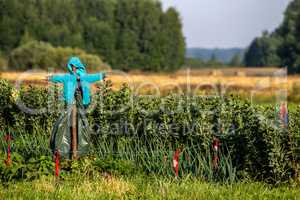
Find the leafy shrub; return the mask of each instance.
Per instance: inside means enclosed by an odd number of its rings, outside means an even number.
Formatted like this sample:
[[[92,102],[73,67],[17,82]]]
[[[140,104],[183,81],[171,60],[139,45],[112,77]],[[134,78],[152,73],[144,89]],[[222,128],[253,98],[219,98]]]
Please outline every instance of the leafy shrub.
[[[11,164],[10,166],[6,166],[5,161],[5,157],[4,153],[0,152],[1,157],[0,160],[0,176],[2,181],[5,182],[10,181],[16,179],[20,179],[24,177],[23,174],[25,166],[24,163],[24,158],[20,155],[16,153],[12,154],[11,160],[12,160]]]
[[[55,51],[54,47],[50,44],[42,42],[37,42],[33,41],[35,42],[30,42],[13,50],[10,54],[9,57],[9,65],[10,69],[20,70],[35,69],[46,69],[49,67],[55,66]]]
[[[15,49],[10,53],[9,58],[9,65],[10,69],[20,70],[35,69],[45,69],[51,68],[62,69],[66,64],[68,60],[71,56],[77,56],[81,58],[83,62],[88,66],[88,69],[95,70],[105,70],[109,69],[108,65],[102,62],[102,61],[98,56],[94,55],[88,54],[82,50],[78,49],[59,47],[54,47],[50,44],[43,42],[33,41],[25,44]]]
[[[284,128],[281,123],[276,120],[274,106],[265,106],[253,105],[248,102],[235,97],[209,97],[193,96],[189,98],[185,96],[173,95],[162,97],[156,97],[134,96],[129,88],[125,85],[118,91],[111,90],[111,82],[103,82],[94,96],[92,105],[93,109],[87,113],[90,123],[94,131],[92,138],[93,147],[92,151],[94,156],[102,158],[95,163],[99,170],[118,171],[122,174],[128,174],[132,168],[131,164],[128,165],[122,161],[134,162],[138,168],[146,172],[174,176],[172,157],[176,149],[181,148],[180,175],[192,174],[210,180],[215,180],[214,176],[218,176],[218,180],[226,181],[244,177],[271,182],[277,182],[286,181],[297,173],[297,165],[300,161],[299,151],[300,141],[299,133],[300,127],[299,108],[290,109],[290,124],[288,129]],[[30,108],[48,108],[47,112],[32,114],[21,112],[12,98],[13,94],[11,85],[1,79],[0,84],[0,93],[1,97],[0,104],[0,126],[4,134],[7,129],[13,130],[14,134],[15,151],[27,159],[33,157],[37,159],[44,155],[52,156],[48,146],[48,142],[53,124],[63,108],[58,102],[57,91],[50,99],[46,89],[31,87],[20,89],[18,96]],[[219,154],[220,162],[218,169],[213,169],[211,162],[213,155],[212,141],[216,137],[220,139],[221,145]]]
[[[6,166],[4,157],[5,158],[4,154],[0,152],[1,157],[0,160],[0,179],[4,182],[8,182],[8,181],[25,179],[30,180],[38,178],[42,176],[48,176],[53,174],[54,170],[54,164],[49,156],[42,156],[38,159],[32,158],[28,160],[27,160],[21,155],[17,153],[12,153],[11,156],[11,164]]]
[[[101,59],[97,56],[96,55],[88,54],[84,51],[80,49],[76,48],[69,48],[61,47],[57,47],[56,49],[55,47],[56,59],[56,66],[59,66],[61,69],[61,66],[65,66],[71,56],[79,56],[82,61],[88,68],[90,70],[108,70],[109,68],[109,66],[107,64],[103,63]]]
[[[13,88],[11,84],[10,84],[6,81],[2,79],[0,79],[0,99],[1,97],[0,104],[0,108],[1,106],[0,113],[0,122],[1,122],[0,126],[1,130],[4,130],[8,128],[9,127],[13,126],[14,121],[13,116],[13,111],[18,109],[15,106],[15,104],[13,96]]]
[[[132,175],[138,172],[135,164],[131,161],[125,160],[118,160],[110,158],[111,159],[97,159],[94,163],[97,169],[103,172],[107,172],[112,174],[121,175]]]

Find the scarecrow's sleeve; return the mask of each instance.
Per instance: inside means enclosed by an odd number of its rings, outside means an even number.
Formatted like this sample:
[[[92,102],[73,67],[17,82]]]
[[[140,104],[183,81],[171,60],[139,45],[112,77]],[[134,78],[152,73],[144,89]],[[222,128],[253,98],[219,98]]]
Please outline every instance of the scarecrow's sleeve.
[[[51,77],[50,75],[49,81],[53,82],[54,83],[63,83],[65,80],[65,75],[52,75]]]
[[[84,80],[90,83],[96,82],[104,79],[104,75],[105,77],[104,73],[98,73],[94,74],[88,74],[84,76]]]

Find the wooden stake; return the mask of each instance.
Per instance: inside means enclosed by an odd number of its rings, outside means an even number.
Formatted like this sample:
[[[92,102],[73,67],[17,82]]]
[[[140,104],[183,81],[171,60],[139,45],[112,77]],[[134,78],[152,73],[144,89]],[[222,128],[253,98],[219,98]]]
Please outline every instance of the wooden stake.
[[[76,160],[78,157],[77,153],[78,149],[78,142],[77,138],[78,140],[77,127],[77,109],[76,104],[74,104],[72,110],[72,145],[71,143],[72,147],[72,159]]]

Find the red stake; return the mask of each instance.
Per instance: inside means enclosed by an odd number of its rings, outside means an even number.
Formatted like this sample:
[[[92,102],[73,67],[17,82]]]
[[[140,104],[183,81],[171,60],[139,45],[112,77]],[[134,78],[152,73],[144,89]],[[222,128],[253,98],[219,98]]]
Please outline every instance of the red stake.
[[[10,164],[11,158],[11,148],[9,143],[8,145],[8,149],[7,153],[8,151],[7,156],[7,160]]]
[[[181,152],[180,153],[180,149],[177,149],[174,154],[173,157],[173,165],[175,172],[175,176],[178,177],[179,167],[179,156]]]
[[[59,175],[59,153],[57,150],[55,153],[55,176],[58,177]]]
[[[220,140],[218,138],[214,138],[213,143],[212,147],[213,146],[214,153],[213,162],[213,166],[215,169],[218,168],[219,159],[218,155],[218,151],[220,146]]]
[[[7,151],[7,161],[6,159],[5,163],[8,167],[11,163],[11,149],[10,142],[12,139],[12,138],[9,134],[5,136],[5,140],[8,144]]]

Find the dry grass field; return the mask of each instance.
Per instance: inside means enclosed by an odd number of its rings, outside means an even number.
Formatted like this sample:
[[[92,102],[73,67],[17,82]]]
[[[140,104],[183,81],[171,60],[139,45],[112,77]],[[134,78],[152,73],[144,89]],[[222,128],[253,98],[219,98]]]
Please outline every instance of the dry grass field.
[[[154,73],[132,72],[126,73],[118,71],[113,71],[107,72],[107,80],[113,81],[112,82],[114,90],[120,88],[122,84],[126,83],[138,94],[149,94],[164,95],[171,92],[182,93],[205,94],[210,94],[218,92],[227,93],[235,93],[246,97],[255,96],[261,98],[275,98],[279,91],[287,91],[290,98],[290,100],[298,101],[300,94],[300,76],[286,76],[283,71],[276,68],[265,68],[261,69],[251,68],[227,68],[225,69],[205,69],[195,70],[185,69],[172,73]],[[8,80],[14,83],[41,85],[47,85],[46,77],[52,74],[45,72],[30,72],[26,73],[16,72],[1,72],[0,77]]]

